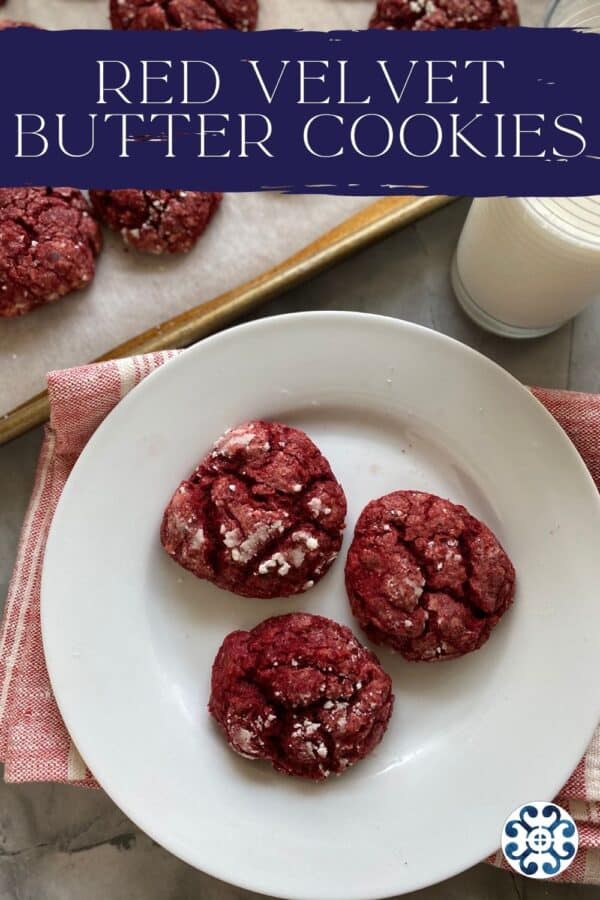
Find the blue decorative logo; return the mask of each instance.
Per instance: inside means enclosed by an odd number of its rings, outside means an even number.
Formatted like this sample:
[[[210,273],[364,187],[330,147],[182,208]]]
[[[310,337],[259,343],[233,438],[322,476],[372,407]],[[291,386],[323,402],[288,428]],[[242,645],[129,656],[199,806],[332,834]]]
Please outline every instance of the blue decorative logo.
[[[505,823],[502,834],[502,850],[506,860],[515,871],[530,878],[541,879],[552,878],[566,870],[571,864],[576,854],[578,846],[578,836],[577,827],[572,817],[562,808],[554,803],[544,802],[531,802],[514,810]]]

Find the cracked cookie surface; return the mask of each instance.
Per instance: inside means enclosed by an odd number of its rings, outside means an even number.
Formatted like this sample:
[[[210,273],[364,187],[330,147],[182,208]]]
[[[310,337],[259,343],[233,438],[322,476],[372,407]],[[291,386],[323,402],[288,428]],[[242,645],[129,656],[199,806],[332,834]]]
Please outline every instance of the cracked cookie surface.
[[[393,701],[391,680],[381,667],[375,655],[361,645],[348,628],[324,617],[303,613],[294,613],[268,619],[249,631],[236,631],[227,636],[213,664],[209,710],[224,731],[230,747],[245,758],[269,760],[278,772],[321,780],[343,771],[366,756],[382,739],[391,716]]]
[[[426,31],[452,28],[478,30],[489,29],[501,26],[519,26],[519,16],[517,6],[514,0],[379,0],[370,24],[371,28],[398,30],[421,30]]]
[[[258,0],[110,0],[110,16],[111,24],[114,29],[155,30],[208,30],[229,28],[244,31],[252,30],[256,27],[258,14]]]
[[[34,188],[0,188],[0,317],[13,317],[22,315],[35,308],[53,301],[89,284],[93,278],[95,270],[95,259],[101,249],[101,232],[87,201],[79,190],[71,188]]]
[[[388,644],[408,659],[430,661],[457,657],[481,647],[513,600],[515,575],[511,561],[490,529],[461,506],[431,494],[411,491],[397,491],[369,503],[358,520],[346,564],[346,585],[352,611],[367,635],[375,642]]]
[[[115,190],[90,190],[90,198],[98,218],[112,230],[118,231],[126,244],[142,252],[154,254],[187,252],[194,246],[208,225],[222,198],[221,193],[177,190],[156,190],[119,189]]]
[[[280,423],[253,421],[232,429],[221,437],[189,478],[180,483],[165,512],[161,529],[161,540],[166,551],[182,566],[195,574],[239,595],[258,598],[286,597],[308,590],[325,574],[339,552],[345,523],[346,498],[326,459],[304,432]]]

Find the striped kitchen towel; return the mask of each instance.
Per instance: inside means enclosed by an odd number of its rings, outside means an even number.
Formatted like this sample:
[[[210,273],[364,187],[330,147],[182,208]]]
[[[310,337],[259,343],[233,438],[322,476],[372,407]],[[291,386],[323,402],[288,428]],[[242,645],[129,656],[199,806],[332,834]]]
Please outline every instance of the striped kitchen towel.
[[[52,693],[44,659],[40,621],[40,585],[45,545],[52,518],[68,475],[93,432],[123,396],[141,380],[176,354],[177,350],[52,372],[48,377],[51,414],[40,455],[32,496],[23,526],[16,562],[7,598],[0,637],[0,759],[5,765],[6,782],[51,781],[97,787],[97,783],[76,750],[62,721]],[[577,859],[559,880],[600,884],[600,727],[593,737],[586,754],[556,800],[577,820],[580,840]],[[572,439],[600,489],[600,396],[557,390],[537,389],[533,391]],[[489,861],[503,865],[500,852]]]
[[[65,728],[54,700],[44,660],[40,619],[40,598],[41,576],[46,541],[53,515],[68,475],[93,432],[118,402],[145,377],[178,352],[170,351],[54,372],[47,376],[51,412],[38,463],[33,491],[23,526],[15,565],[6,601],[0,638],[0,759],[5,765],[4,776],[6,781],[54,781],[96,786],[93,777],[82,761]]]

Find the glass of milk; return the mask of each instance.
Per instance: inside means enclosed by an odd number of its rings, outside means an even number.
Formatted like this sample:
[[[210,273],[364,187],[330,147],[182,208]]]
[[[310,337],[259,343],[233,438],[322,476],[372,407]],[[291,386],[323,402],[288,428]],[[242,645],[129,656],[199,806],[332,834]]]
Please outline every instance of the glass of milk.
[[[485,329],[509,337],[537,337],[557,329],[600,295],[600,196],[580,198],[480,198],[474,200],[464,225],[452,266],[452,284],[459,303],[472,319]]]
[[[452,283],[457,299],[467,314],[483,328],[504,336],[518,338],[536,337],[552,332],[576,315],[600,294],[600,196],[572,198],[479,198],[474,200],[466,220],[452,264]],[[556,0],[545,21],[551,27],[578,27],[600,32],[600,0]]]

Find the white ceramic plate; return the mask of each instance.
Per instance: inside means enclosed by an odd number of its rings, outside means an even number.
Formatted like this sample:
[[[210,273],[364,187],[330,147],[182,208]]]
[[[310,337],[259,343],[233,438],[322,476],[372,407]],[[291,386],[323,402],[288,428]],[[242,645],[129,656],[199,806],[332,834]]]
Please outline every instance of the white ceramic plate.
[[[505,815],[525,801],[553,798],[582,754],[600,712],[596,691],[580,687],[597,683],[600,642],[600,504],[595,487],[569,440],[527,390],[486,358],[437,333],[398,320],[348,313],[310,313],[255,321],[205,340],[151,376],[115,409],[89,443],[66,485],[48,541],[43,582],[43,633],[48,666],[59,706],[74,740],[97,779],[126,814],[167,849],[208,873],[250,889],[298,900],[367,900],[418,889],[472,865],[498,847]],[[161,514],[173,490],[226,427],[253,417],[279,419],[306,430],[325,452],[350,501],[346,548],[358,513],[367,501],[399,487],[431,491],[465,504],[497,532],[518,572],[517,600],[484,649],[461,660],[431,665],[408,664],[385,650],[377,651],[394,680],[396,707],[388,733],[372,756],[340,778],[318,785],[277,775],[264,763],[239,759],[228,749],[206,712],[211,661],[226,633],[291,609],[315,611],[352,625],[343,585],[344,554],[319,586],[293,601],[254,601],[229,595],[183,572],[162,552],[158,535]]]

